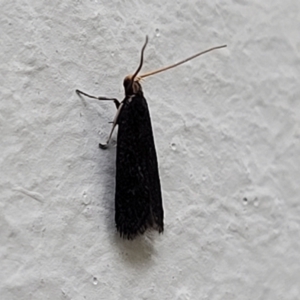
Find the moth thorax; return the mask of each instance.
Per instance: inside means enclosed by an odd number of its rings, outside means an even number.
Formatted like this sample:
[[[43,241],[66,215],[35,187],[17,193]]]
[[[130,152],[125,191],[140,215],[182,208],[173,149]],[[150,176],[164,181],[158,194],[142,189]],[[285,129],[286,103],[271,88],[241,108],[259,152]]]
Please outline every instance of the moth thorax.
[[[126,76],[123,82],[123,84],[125,91],[125,95],[130,95],[137,94],[140,92],[142,92],[142,88],[139,82],[139,77],[135,77],[133,83],[132,80],[132,75],[127,75],[129,76]]]

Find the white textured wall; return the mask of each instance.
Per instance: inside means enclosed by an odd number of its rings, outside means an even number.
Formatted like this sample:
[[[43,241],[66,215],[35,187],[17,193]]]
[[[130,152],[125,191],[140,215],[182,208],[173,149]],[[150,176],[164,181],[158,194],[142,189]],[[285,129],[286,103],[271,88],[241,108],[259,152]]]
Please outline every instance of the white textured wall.
[[[300,4],[299,0],[209,1],[125,1],[2,1],[0,16],[0,115],[1,191],[0,214],[0,300],[29,299],[239,299],[300,299],[300,207],[299,203],[300,149],[300,84]],[[147,79],[142,85],[150,107],[156,141],[165,210],[165,231],[163,235],[152,232],[132,242],[121,240],[116,233],[114,225],[114,193],[115,147],[105,151],[98,150],[98,143],[106,139],[115,111],[114,104],[79,98],[75,93],[76,87],[95,95],[123,98],[122,78],[137,67],[140,49],[147,33],[150,39],[143,71],[148,71],[179,60],[209,47],[227,43],[228,48],[208,54],[174,70]]]

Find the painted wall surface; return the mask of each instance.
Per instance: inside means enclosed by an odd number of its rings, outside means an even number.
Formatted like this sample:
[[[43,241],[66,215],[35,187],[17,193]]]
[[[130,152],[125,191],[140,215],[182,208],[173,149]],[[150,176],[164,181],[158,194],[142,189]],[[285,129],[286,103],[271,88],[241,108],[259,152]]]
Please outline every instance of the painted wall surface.
[[[0,300],[29,299],[208,299],[273,299],[300,299],[300,100],[300,25],[300,4],[299,0],[207,1],[96,1],[2,1],[0,16],[0,128],[1,132],[0,147]],[[144,93],[150,107],[158,156],[165,211],[165,232],[161,235],[153,231],[133,241],[119,239],[114,226],[114,188],[116,136],[109,150],[101,151],[97,146],[107,138],[115,112],[114,104],[79,97],[74,93],[77,88],[97,96],[123,97],[122,79],[135,70],[139,61],[139,53],[147,33],[150,40],[146,50],[143,71],[148,71],[177,61],[205,49],[226,43],[229,47],[208,54],[175,69],[149,78],[143,82]]]

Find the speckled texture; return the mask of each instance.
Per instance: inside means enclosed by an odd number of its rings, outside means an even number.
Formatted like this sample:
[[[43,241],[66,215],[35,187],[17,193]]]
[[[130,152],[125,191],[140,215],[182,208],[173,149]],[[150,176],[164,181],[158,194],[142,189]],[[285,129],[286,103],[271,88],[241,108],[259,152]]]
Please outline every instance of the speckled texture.
[[[299,201],[300,129],[300,43],[299,26],[300,4],[299,0],[209,1],[129,1],[65,1],[1,1],[0,36],[0,129],[1,174],[0,229],[0,300],[41,299],[181,299],[250,299],[300,299],[300,206]],[[229,48],[210,53],[174,70],[147,79],[143,84],[144,93],[150,107],[158,157],[165,211],[165,231],[163,235],[152,232],[134,241],[125,241],[119,238],[114,227],[114,202],[115,147],[103,152],[98,149],[98,143],[106,140],[115,110],[114,104],[79,98],[75,93],[76,88],[98,96],[123,97],[122,81],[138,64],[140,49],[147,33],[150,39],[143,72],[179,60],[209,47],[227,43]]]

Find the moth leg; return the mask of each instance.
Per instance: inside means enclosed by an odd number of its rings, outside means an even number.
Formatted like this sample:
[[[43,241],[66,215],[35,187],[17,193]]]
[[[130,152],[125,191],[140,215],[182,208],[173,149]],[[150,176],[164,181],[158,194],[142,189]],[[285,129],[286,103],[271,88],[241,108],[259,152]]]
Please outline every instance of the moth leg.
[[[117,112],[113,121],[113,125],[107,141],[105,144],[103,144],[99,143],[99,148],[103,149],[107,149],[108,145],[110,141],[115,128],[117,124],[119,115],[121,110],[123,106],[123,102],[122,104],[121,102],[118,108]]]
[[[102,100],[106,101],[104,100],[110,101],[114,101],[114,103],[117,109],[119,108],[120,104],[120,103],[116,98],[100,97],[93,96],[83,92],[77,89],[76,88],[76,93],[79,95],[83,95],[90,98],[103,101]]]

